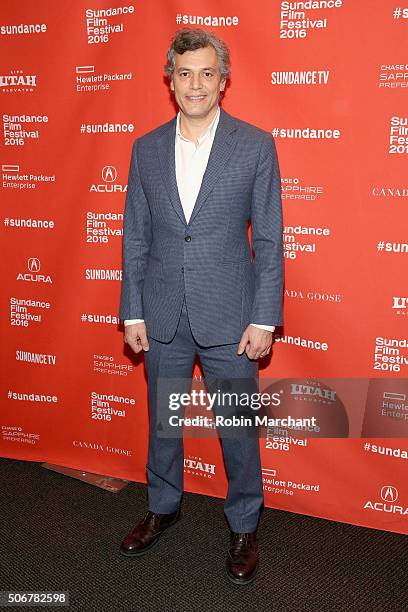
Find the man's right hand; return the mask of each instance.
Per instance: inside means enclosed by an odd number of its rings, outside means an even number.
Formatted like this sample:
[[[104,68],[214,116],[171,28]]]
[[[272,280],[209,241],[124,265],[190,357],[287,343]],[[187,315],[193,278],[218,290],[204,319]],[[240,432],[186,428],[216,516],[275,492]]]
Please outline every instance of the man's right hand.
[[[137,323],[125,326],[124,341],[129,344],[129,345],[136,354],[143,350],[145,351],[149,350],[149,345],[148,343],[146,326],[145,322]]]

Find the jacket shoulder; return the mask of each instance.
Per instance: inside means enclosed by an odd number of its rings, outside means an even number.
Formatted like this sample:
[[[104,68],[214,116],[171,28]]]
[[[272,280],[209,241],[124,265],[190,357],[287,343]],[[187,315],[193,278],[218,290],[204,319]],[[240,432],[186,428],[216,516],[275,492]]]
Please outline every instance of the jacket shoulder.
[[[245,138],[251,138],[252,140],[256,140],[260,142],[264,141],[266,137],[271,137],[272,135],[271,133],[257,126],[246,121],[236,117],[230,116],[239,129],[241,135]]]
[[[138,142],[143,146],[148,145],[156,141],[159,137],[170,129],[175,119],[173,118],[168,121],[140,136],[135,139],[134,143]]]

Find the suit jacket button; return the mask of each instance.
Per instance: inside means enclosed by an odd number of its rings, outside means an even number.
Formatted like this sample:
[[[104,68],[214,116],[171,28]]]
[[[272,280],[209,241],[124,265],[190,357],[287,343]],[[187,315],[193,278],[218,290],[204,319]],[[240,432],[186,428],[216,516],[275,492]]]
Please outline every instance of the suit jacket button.
[[[185,241],[188,242],[192,240],[190,239],[192,239],[190,235],[186,236],[185,237]]]
[[[181,267],[181,272],[184,273],[184,267],[185,266]]]

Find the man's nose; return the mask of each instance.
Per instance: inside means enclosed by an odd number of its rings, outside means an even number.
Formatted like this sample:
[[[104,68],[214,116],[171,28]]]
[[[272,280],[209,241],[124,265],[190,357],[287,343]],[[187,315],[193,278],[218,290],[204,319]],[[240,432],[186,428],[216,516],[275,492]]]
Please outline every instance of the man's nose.
[[[194,89],[200,89],[202,85],[201,76],[200,74],[193,74],[192,76],[191,83],[191,87]]]

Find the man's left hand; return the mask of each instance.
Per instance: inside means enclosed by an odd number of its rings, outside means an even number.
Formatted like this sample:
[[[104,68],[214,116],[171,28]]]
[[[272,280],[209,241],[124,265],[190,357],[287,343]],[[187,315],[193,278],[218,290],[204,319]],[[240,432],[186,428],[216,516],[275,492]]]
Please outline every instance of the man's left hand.
[[[239,356],[245,351],[249,359],[256,359],[264,357],[270,352],[273,336],[273,332],[256,327],[249,324],[242,335],[238,348],[237,353]]]

